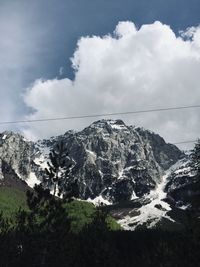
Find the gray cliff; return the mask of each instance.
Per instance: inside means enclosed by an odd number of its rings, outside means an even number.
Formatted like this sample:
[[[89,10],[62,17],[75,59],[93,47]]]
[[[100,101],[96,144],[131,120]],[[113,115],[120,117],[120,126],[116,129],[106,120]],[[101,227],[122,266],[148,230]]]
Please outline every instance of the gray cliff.
[[[35,143],[27,141],[21,135],[10,132],[5,132],[0,135],[0,177],[4,180],[5,164],[7,172],[11,168],[20,179],[27,181],[28,185],[33,185],[35,179],[42,181],[44,175],[44,169],[48,160],[48,153],[56,144],[62,140],[66,146],[70,157],[75,161],[75,166],[72,171],[73,178],[78,179],[79,197],[82,199],[94,198],[100,196],[111,202],[117,202],[134,199],[136,197],[141,197],[150,192],[160,181],[164,172],[181,158],[183,154],[176,146],[165,143],[164,139],[158,135],[145,129],[125,125],[123,121],[119,120],[100,120],[95,122],[80,132],[68,131],[63,135],[52,138],[48,140],[42,140]]]

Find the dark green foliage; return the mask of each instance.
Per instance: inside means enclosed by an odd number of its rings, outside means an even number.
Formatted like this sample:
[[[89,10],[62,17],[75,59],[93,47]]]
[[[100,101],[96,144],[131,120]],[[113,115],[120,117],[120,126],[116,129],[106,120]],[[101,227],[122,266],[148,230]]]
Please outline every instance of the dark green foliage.
[[[93,212],[92,222],[87,224],[77,234],[73,234],[70,230],[68,217],[61,201],[52,197],[47,191],[42,192],[40,188],[36,188],[36,193],[28,195],[30,212],[20,210],[18,213],[18,220],[17,227],[13,228],[9,226],[9,222],[0,215],[0,260],[1,266],[12,267],[28,267],[40,266],[51,267],[86,267],[90,266],[97,267],[119,267],[128,267],[132,266],[137,267],[172,267],[170,266],[181,267],[185,266],[190,267],[199,267],[200,257],[199,251],[200,247],[200,235],[199,231],[200,227],[199,223],[192,224],[193,231],[189,230],[186,232],[171,232],[156,230],[147,230],[131,232],[129,231],[109,231],[107,224],[107,213],[103,212],[100,208]],[[68,203],[64,205],[72,205]]]
[[[63,201],[63,206],[65,210],[65,214],[67,214],[70,221],[70,232],[77,233],[81,231],[85,225],[91,223],[96,209],[93,204],[85,201],[74,200],[72,201]],[[3,187],[0,191],[0,208],[3,212],[4,217],[11,219],[12,217],[12,224],[16,226],[16,220],[14,215],[19,209],[21,206],[21,211],[26,210],[24,211],[29,211],[28,205],[26,201],[26,194],[22,191],[11,188],[7,188]],[[117,230],[121,228],[112,217],[108,215],[107,219],[107,225],[110,230]],[[32,200],[28,199],[30,207],[32,204]],[[33,190],[32,193],[27,194],[33,194]]]
[[[99,208],[97,208],[93,216],[93,219],[91,223],[86,225],[84,229],[79,234],[79,240],[76,253],[77,255],[72,266],[82,267],[93,266],[100,267],[104,266],[106,267],[113,266],[117,266],[117,261],[118,257],[117,255],[118,251],[116,249],[113,245],[108,226],[107,220],[108,214]]]
[[[143,230],[132,232],[119,230],[117,225],[108,214],[109,209],[102,207],[96,208],[91,204],[85,202],[73,201],[68,201],[65,199],[60,199],[50,194],[49,190],[45,190],[40,186],[36,186],[34,191],[27,192],[27,209],[21,209],[17,212],[15,225],[11,223],[0,213],[0,266],[13,267],[87,267],[156,267],[196,267],[200,266],[200,223],[198,219],[192,215],[193,210],[188,211],[188,219],[187,226],[184,230],[170,231],[162,231],[157,229],[151,230]],[[117,230],[110,232],[110,228]]]
[[[130,231],[122,232],[116,232],[111,233],[113,241],[113,246],[115,246],[119,252],[119,261],[123,266],[148,267],[154,266],[159,267],[169,267],[173,266],[180,267],[186,266],[188,267],[199,266],[200,255],[198,254],[199,246],[199,240],[196,244],[191,238],[191,235],[188,233],[171,232],[155,230],[143,230],[145,231],[128,232]]]
[[[108,217],[106,213],[97,208],[92,204],[84,202],[74,201],[70,202],[57,198],[50,194],[49,190],[43,188],[37,185],[33,191],[27,191],[27,209],[24,210],[20,208],[16,215],[15,224],[12,224],[0,213],[0,247],[1,255],[0,262],[5,263],[5,266],[46,266],[50,267],[61,266],[75,266],[81,262],[91,263],[91,260],[85,260],[76,255],[78,254],[86,257],[90,249],[92,250],[92,259],[98,258],[98,262],[101,263],[101,253],[105,258],[109,253],[109,245],[106,240],[108,231],[110,226],[107,221]],[[88,243],[84,250],[80,244],[84,245],[84,242]],[[96,243],[97,238],[99,244],[101,244],[100,250]],[[113,258],[110,256],[109,261]]]
[[[36,190],[34,192],[28,191],[27,194],[27,203],[29,210],[28,212],[21,211],[17,214],[21,215],[26,214],[25,220],[24,221],[24,225],[31,229],[32,231],[35,226],[36,231],[38,229],[41,231],[46,232],[44,231],[52,232],[56,231],[60,226],[60,223],[66,223],[66,226],[69,225],[65,208],[63,206],[63,200],[59,199],[57,199],[52,195],[51,195],[49,190],[47,189],[43,189],[42,185],[36,185],[34,189]]]
[[[91,223],[92,221],[93,216],[95,212],[95,207],[92,203],[88,203],[84,201],[72,200],[74,201],[68,202],[64,205],[64,206],[68,214],[68,216],[71,222],[70,230],[74,233],[79,233],[86,225]]]
[[[32,264],[40,266],[51,266],[52,258],[55,252],[56,253],[60,254],[63,250],[63,242],[67,237],[69,232],[70,226],[70,221],[67,215],[66,210],[63,206],[63,200],[57,199],[50,194],[49,190],[45,190],[40,186],[35,186],[35,192],[27,191],[27,202],[29,210],[27,211],[20,210],[17,214],[17,219],[15,231],[15,237],[22,248],[20,255],[20,266],[28,266],[23,263],[29,262],[32,255],[36,255],[32,260]]]
[[[98,234],[103,235],[108,231],[107,218],[108,215],[107,212],[101,210],[100,206],[99,208],[97,208],[93,216],[93,218],[91,224],[86,225],[85,229],[89,230],[90,234],[93,231],[95,234],[100,235]]]
[[[69,218],[71,222],[70,229],[72,233],[80,233],[85,227],[89,227],[90,224],[94,224],[95,217],[97,213],[97,210],[93,204],[85,201],[72,200],[74,201],[68,202],[64,205],[67,212]],[[119,224],[108,214],[106,214],[106,219],[105,217],[106,224],[106,228],[112,231],[120,230],[121,228]]]
[[[3,212],[1,212],[0,215],[0,234],[3,235],[7,234],[7,231],[8,233],[10,229],[10,225],[9,221],[10,223],[9,219],[5,218],[5,216],[3,216]]]
[[[108,229],[111,231],[115,231],[122,230],[122,227],[117,223],[115,219],[108,214],[106,220]]]

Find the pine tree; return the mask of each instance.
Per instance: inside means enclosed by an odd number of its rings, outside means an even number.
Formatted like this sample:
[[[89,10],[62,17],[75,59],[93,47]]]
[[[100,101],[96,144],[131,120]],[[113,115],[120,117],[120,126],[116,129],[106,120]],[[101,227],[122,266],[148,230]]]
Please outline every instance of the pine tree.
[[[195,189],[195,193],[191,197],[190,201],[191,205],[190,211],[189,209],[188,213],[190,217],[189,221],[192,226],[193,230],[192,232],[197,232],[197,229],[199,229],[199,219],[195,220],[200,216],[200,193],[199,195],[200,189],[200,139],[198,139],[191,154],[191,164],[192,170],[196,172],[195,176],[196,178]],[[195,226],[196,224],[197,226],[197,227]]]
[[[195,145],[193,150],[192,151],[191,156],[191,160],[193,171],[194,169],[197,173],[197,176],[200,177],[200,139],[198,139]]]
[[[49,190],[42,187],[42,185],[35,185],[34,191],[27,191],[27,198],[28,210],[19,210],[16,216],[16,228],[15,228],[18,247],[23,248],[19,256],[20,262],[19,266],[57,266],[53,263],[58,261],[57,257],[64,257],[63,246],[64,246],[69,234],[71,222],[68,216],[68,214],[65,208],[65,200],[57,198],[51,194]],[[26,265],[21,264],[26,261]],[[57,255],[55,257],[54,253]]]
[[[47,175],[46,180],[47,183],[51,186],[53,186],[53,195],[55,196],[58,191],[58,196],[60,196],[62,192],[63,193],[63,197],[68,198],[74,197],[78,196],[78,191],[77,180],[72,177],[72,170],[74,166],[74,161],[70,158],[66,148],[65,147],[63,141],[60,141],[52,150],[49,155],[51,161],[47,163],[49,168],[45,169]]]

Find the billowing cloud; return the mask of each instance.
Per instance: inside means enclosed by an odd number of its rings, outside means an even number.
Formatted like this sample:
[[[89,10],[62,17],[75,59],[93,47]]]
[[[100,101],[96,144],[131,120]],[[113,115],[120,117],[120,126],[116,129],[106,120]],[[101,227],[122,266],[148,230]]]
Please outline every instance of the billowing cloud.
[[[72,58],[72,66],[75,72],[74,80],[67,79],[37,80],[32,86],[27,89],[24,99],[27,106],[32,108],[33,112],[29,114],[28,119],[51,118],[69,116],[129,111],[200,104],[200,84],[199,80],[200,66],[200,27],[191,27],[177,37],[170,27],[159,22],[143,26],[139,29],[131,22],[119,22],[113,33],[103,36],[82,37],[78,42],[76,50]],[[174,142],[189,139],[194,139],[200,135],[200,126],[199,121],[200,109],[189,109],[185,110],[120,116],[126,123],[144,127],[159,133],[169,141]],[[31,125],[24,129],[25,135],[40,138],[62,133],[69,129],[80,129],[96,119],[91,117],[90,119],[82,119],[53,122],[44,122]]]

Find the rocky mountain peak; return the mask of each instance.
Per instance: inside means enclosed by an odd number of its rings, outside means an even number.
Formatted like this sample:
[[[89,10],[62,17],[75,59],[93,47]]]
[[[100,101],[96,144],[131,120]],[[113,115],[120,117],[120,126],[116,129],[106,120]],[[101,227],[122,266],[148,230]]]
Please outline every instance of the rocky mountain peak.
[[[78,178],[79,193],[79,197],[83,199],[101,197],[112,203],[136,198],[144,195],[152,190],[160,180],[165,170],[175,163],[183,154],[178,148],[172,145],[165,143],[164,139],[158,135],[142,128],[136,128],[132,126],[128,126],[121,120],[107,120],[103,119],[95,122],[79,132],[69,131],[62,135],[45,140],[41,140],[35,143],[26,141],[22,136],[8,132],[4,132],[0,137],[0,157],[3,162],[5,161],[16,173],[22,179],[26,181],[31,185],[36,181],[42,180],[44,169],[47,165],[49,152],[58,142],[63,141],[69,153],[69,156],[74,160],[75,164],[73,171],[73,177]]]
[[[197,194],[198,192],[194,190],[198,182],[195,175],[191,172],[188,157],[174,145],[166,143],[162,137],[155,133],[140,127],[128,126],[121,120],[108,120],[102,119],[93,123],[81,131],[67,131],[65,134],[34,142],[27,141],[22,135],[7,131],[0,134],[0,185],[18,184],[17,179],[23,182],[18,185],[24,188],[24,181],[32,188],[34,184],[42,182],[45,174],[45,169],[49,160],[49,153],[61,140],[64,144],[69,154],[75,164],[72,170],[72,179],[77,179],[78,183],[79,198],[97,203],[102,202],[108,205],[112,203],[114,208],[113,212],[121,221],[121,225],[127,229],[134,229],[139,225],[147,223],[150,227],[161,220],[163,218],[171,221],[170,217],[173,210],[162,198],[168,198],[176,206],[183,207],[187,205],[187,199],[192,193]],[[122,212],[121,208],[115,210],[117,203],[126,203]],[[60,185],[61,189],[65,190],[65,177]]]
[[[53,148],[61,139],[65,144],[70,156],[76,163],[73,174],[79,181],[79,188],[80,198],[86,199],[90,198],[103,197],[107,201],[113,202],[131,199],[148,193],[160,180],[165,170],[175,163],[183,154],[177,147],[165,143],[164,139],[158,135],[142,128],[136,128],[132,126],[128,126],[121,120],[107,120],[103,119],[95,122],[81,131],[77,132],[69,131],[63,135],[46,140],[40,141],[38,148],[44,151],[45,147],[49,149]]]

